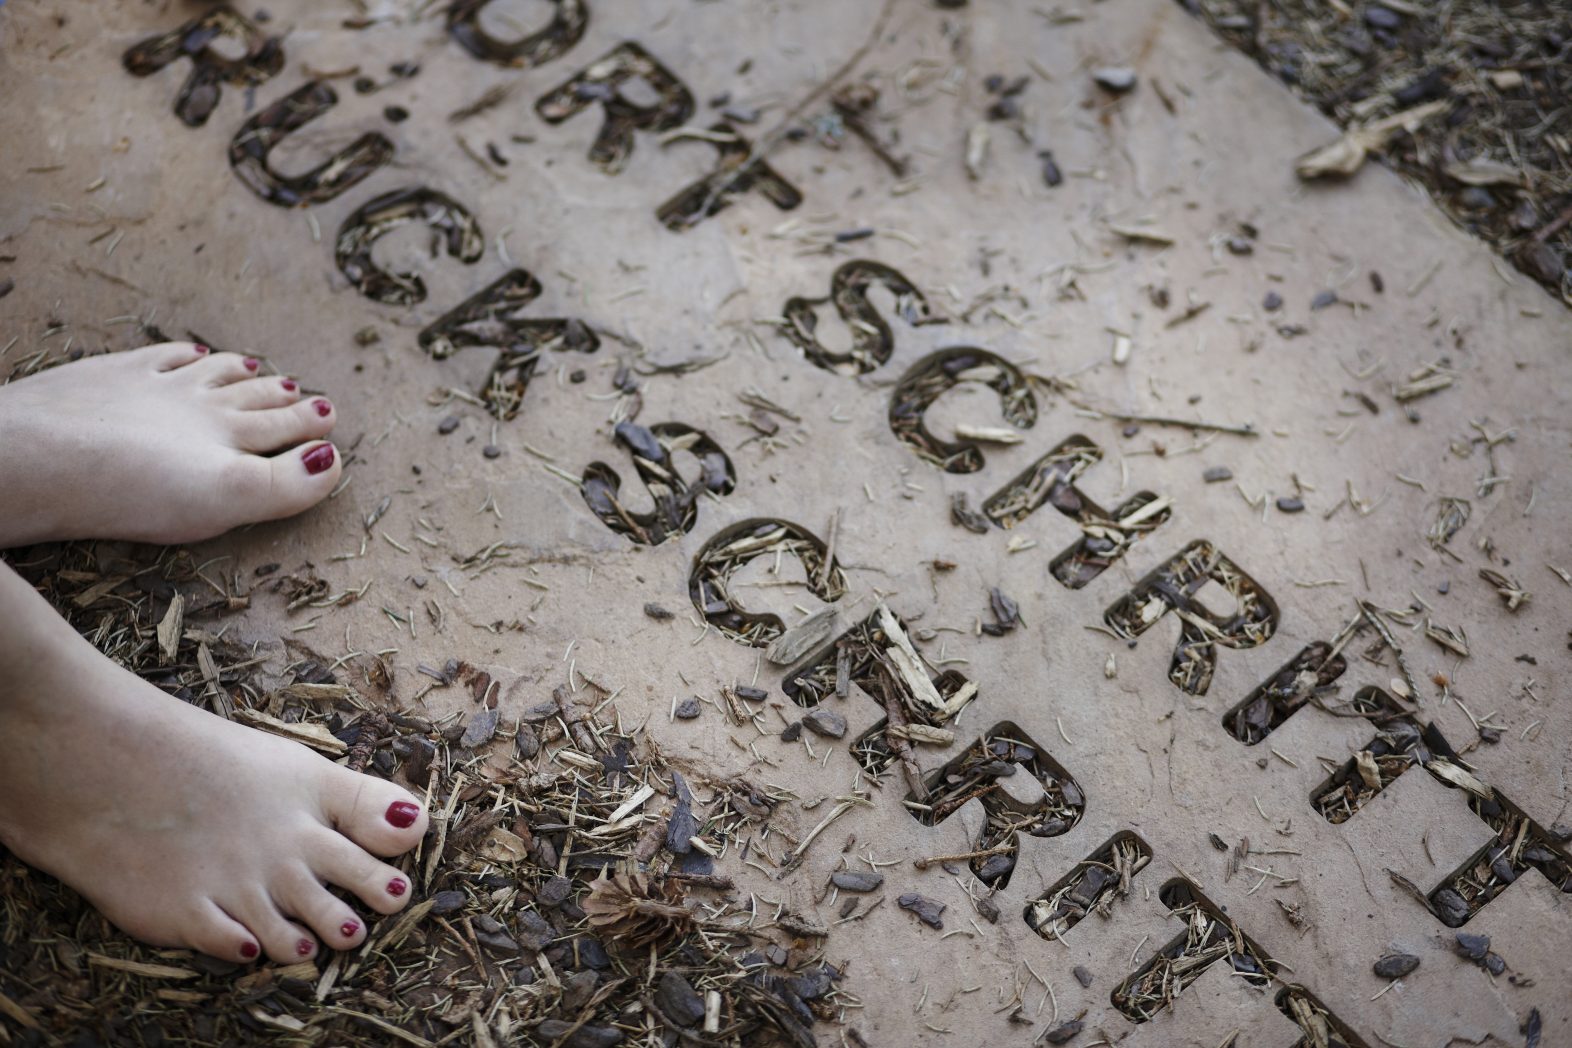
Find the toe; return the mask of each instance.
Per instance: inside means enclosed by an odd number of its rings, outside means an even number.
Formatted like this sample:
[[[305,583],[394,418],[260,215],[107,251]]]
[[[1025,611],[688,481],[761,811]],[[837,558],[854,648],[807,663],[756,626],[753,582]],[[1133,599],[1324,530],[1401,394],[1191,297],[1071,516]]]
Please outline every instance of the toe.
[[[291,890],[285,903],[290,912],[311,928],[318,937],[330,948],[340,950],[351,949],[363,942],[367,934],[366,923],[348,904],[317,882],[307,873],[302,871],[301,882]]]
[[[312,866],[317,877],[326,882],[353,893],[373,911],[386,915],[394,913],[405,907],[411,899],[410,877],[397,868],[380,861],[341,834],[325,832],[312,857]],[[302,912],[301,916],[321,933],[324,927]],[[342,903],[324,889],[319,892],[342,907]],[[329,919],[323,923],[338,927],[337,923]]]
[[[207,387],[218,387],[258,376],[261,365],[257,358],[231,353],[212,353],[179,370],[181,377]]]
[[[122,354],[128,359],[144,363],[151,370],[160,372],[173,370],[196,362],[211,354],[207,347],[191,342],[167,342],[144,347]]]
[[[221,960],[243,963],[259,959],[261,948],[255,935],[211,900],[205,900],[185,931],[184,936],[187,946]]]
[[[236,412],[230,417],[236,445],[241,450],[260,453],[288,447],[323,438],[331,431],[336,420],[331,402],[321,396],[291,404],[287,406]]]
[[[227,406],[240,410],[255,410],[288,406],[300,400],[299,385],[292,380],[276,376],[267,376],[242,380],[223,387],[217,395]]]
[[[377,856],[392,857],[408,851],[418,843],[425,831],[428,819],[422,804],[407,791],[392,783],[361,774],[335,768],[336,776],[324,793],[324,810],[334,827],[365,850]]]
[[[250,927],[264,954],[277,964],[293,964],[310,958],[316,954],[318,946],[315,936],[307,929],[284,916],[270,899],[258,899],[243,915],[245,924]]]
[[[302,512],[330,494],[339,479],[342,468],[340,457],[332,444],[325,442],[314,442],[303,447],[295,447],[271,457],[240,455],[225,481],[224,500],[237,524],[280,519]]]

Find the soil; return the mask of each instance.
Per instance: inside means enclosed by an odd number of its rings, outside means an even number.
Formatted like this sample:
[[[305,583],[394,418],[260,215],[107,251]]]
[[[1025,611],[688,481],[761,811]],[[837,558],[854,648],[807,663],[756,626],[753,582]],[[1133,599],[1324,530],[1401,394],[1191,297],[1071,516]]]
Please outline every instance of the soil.
[[[1381,160],[1422,187],[1458,226],[1486,241],[1521,270],[1572,306],[1572,12],[1563,4],[1541,0],[1464,0],[1430,4],[1329,4],[1291,0],[1180,0],[1181,4],[1344,128],[1356,127],[1425,103],[1446,102],[1444,112],[1375,151]]]

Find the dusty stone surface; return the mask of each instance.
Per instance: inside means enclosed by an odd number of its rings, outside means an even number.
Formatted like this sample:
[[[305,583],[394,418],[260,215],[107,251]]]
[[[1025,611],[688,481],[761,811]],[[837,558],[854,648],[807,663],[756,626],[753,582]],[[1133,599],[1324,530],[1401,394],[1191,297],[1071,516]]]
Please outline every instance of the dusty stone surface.
[[[833,870],[879,863],[888,903],[833,932],[824,946],[864,1005],[845,1017],[872,1044],[1020,1043],[1079,1018],[1082,1043],[1287,1045],[1299,1035],[1273,999],[1216,965],[1147,1023],[1134,1024],[1109,1001],[1121,980],[1179,934],[1159,890],[1186,877],[1365,1044],[1521,1043],[1520,1026],[1537,1007],[1549,1045],[1572,1038],[1572,984],[1562,950],[1572,929],[1572,899],[1530,871],[1467,922],[1508,965],[1496,978],[1454,953],[1455,934],[1392,879],[1393,870],[1428,893],[1491,841],[1461,792],[1411,768],[1344,824],[1325,821],[1308,798],[1375,733],[1369,720],[1304,708],[1253,748],[1228,735],[1221,718],[1312,641],[1331,641],[1363,600],[1467,632],[1468,658],[1399,628],[1419,710],[1483,782],[1543,828],[1569,824],[1568,624],[1572,619],[1568,476],[1570,315],[1380,169],[1337,188],[1297,184],[1291,158],[1332,137],[1330,125],[1168,3],[1112,0],[1063,19],[1028,4],[947,10],[903,2],[851,77],[872,75],[882,94],[870,125],[911,168],[900,181],[860,141],[782,143],[769,162],[804,198],[789,214],[755,192],[682,234],[661,227],[655,209],[712,168],[714,146],[638,132],[622,173],[610,177],[585,158],[602,118],[597,108],[550,126],[533,102],[623,41],[636,40],[692,90],[695,129],[711,125],[716,95],[763,110],[753,141],[854,52],[876,16],[868,5],[596,3],[582,40],[538,68],[504,69],[472,58],[414,4],[368,3],[373,29],[344,29],[351,7],[272,3],[266,33],[286,33],[284,70],[254,88],[227,84],[206,126],[188,128],[171,112],[187,63],[138,79],[120,67],[127,47],[196,15],[196,5],[11,4],[0,12],[0,282],[1,365],[44,351],[135,345],[136,319],[249,354],[335,398],[349,484],[301,520],[251,528],[205,547],[218,573],[256,591],[238,629],[276,654],[285,635],[330,655],[385,650],[406,704],[424,687],[414,667],[462,658],[498,678],[505,726],[565,683],[597,682],[680,763],[787,787],[806,803],[859,789],[871,798],[835,823],[780,882],[732,862],[739,883],[833,924],[840,901],[819,894]],[[803,714],[782,692],[783,668],[703,625],[687,594],[695,556],[721,529],[756,518],[789,520],[824,538],[837,514],[835,558],[848,575],[842,629],[887,601],[932,663],[977,684],[952,746],[917,748],[928,772],[998,725],[1014,725],[1079,783],[1086,811],[1067,833],[1023,838],[1002,891],[912,860],[969,850],[983,818],[976,802],[934,827],[910,817],[898,770],[871,786],[843,743],[807,736],[787,747],[721,715],[674,722],[672,703],[744,682],[770,691],[759,725],[772,734]],[[985,445],[981,471],[945,474],[894,438],[887,420],[894,382],[931,351],[981,346],[1041,377],[1038,418],[1019,445]],[[1207,539],[1259,584],[1279,611],[1270,641],[1221,653],[1205,695],[1188,695],[1167,678],[1179,617],[1166,614],[1131,646],[1103,629],[1105,611],[1168,556]],[[1048,570],[1080,528],[1049,504],[1012,529],[976,534],[950,523],[952,495],[978,506],[1049,448],[1077,433],[1103,450],[1078,486],[1105,507],[1145,490],[1173,499],[1172,516],[1084,587],[1067,589]],[[598,461],[619,471],[630,510],[651,508],[612,426],[636,410],[638,423],[680,422],[704,431],[732,457],[735,490],[698,501],[694,527],[652,548],[607,529],[570,480]],[[469,402],[495,351],[477,346],[436,361],[417,344],[420,330],[518,265],[543,284],[524,316],[578,319],[600,333],[599,352],[547,354],[516,418],[500,423]],[[265,203],[232,175],[225,153],[246,118],[316,76],[352,67],[384,86],[365,96],[337,77],[338,104],[277,149],[276,169],[296,174],[373,129],[393,142],[393,161],[338,197],[299,211]],[[771,325],[790,296],[825,296],[836,267],[857,258],[894,266],[949,322],[911,327],[874,295],[894,334],[891,360],[859,379],[816,368]],[[369,302],[335,267],[333,239],[348,216],[377,193],[428,185],[470,208],[485,240],[478,260],[432,259],[428,233],[407,227],[378,245],[376,261],[420,273],[428,294],[409,307]],[[1122,830],[1138,835],[1153,856],[1123,899],[1049,943],[1024,924],[1024,909]],[[797,564],[759,559],[733,581],[739,601],[793,622],[820,608]],[[371,585],[356,604],[288,614],[253,571],[313,564],[336,592]],[[1349,647],[1336,701],[1402,675],[1366,634]],[[930,429],[1003,425],[994,398],[957,391],[932,407]],[[1254,437],[1095,418],[1078,406],[1255,427]],[[1442,552],[1425,541],[1443,495],[1470,500],[1472,515]],[[989,74],[1028,78],[1015,120],[987,122]],[[1401,406],[1392,394],[1418,368],[1444,360],[1453,384]],[[981,635],[993,586],[1019,603],[1021,625],[1001,636]],[[856,741],[883,715],[856,687],[835,705]],[[946,905],[944,933],[920,925],[894,903],[912,892]],[[786,408],[773,441],[748,425],[750,390]],[[515,88],[502,104],[455,125],[447,115],[502,84]],[[1390,984],[1371,965],[1393,951],[1422,958],[1414,975]],[[424,694],[422,713],[474,712],[466,689]],[[1510,613],[1481,568],[1518,580],[1533,599]],[[1113,98],[1091,78],[1100,66],[1129,66],[1137,86]],[[839,352],[851,338],[830,306],[818,307],[820,339]],[[796,836],[815,825],[830,805],[776,816]],[[1235,872],[1210,838],[1255,849]],[[1248,255],[1227,249],[1243,222],[1258,230]],[[1474,719],[1502,728],[1499,742],[1480,745]],[[1045,184],[1041,149],[1063,170],[1059,186]],[[639,385],[631,398],[613,384],[625,365]],[[421,66],[407,81],[386,73],[401,60]],[[1215,585],[1201,601],[1227,614]]]

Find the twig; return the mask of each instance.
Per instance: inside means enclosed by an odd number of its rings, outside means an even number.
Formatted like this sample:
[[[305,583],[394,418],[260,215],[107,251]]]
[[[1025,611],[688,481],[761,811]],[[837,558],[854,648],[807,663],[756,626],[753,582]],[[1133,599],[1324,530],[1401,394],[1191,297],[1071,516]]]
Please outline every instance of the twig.
[[[1016,849],[1016,844],[1012,841],[989,848],[962,853],[950,854],[914,859],[913,864],[917,869],[923,870],[932,865],[950,861],[957,861],[988,857],[1001,854],[1013,853]]]
[[[719,179],[697,214],[709,214],[718,200],[742,178],[783,139],[801,114],[831,89],[861,61],[876,43],[896,5],[895,0],[885,0],[870,31],[864,40],[845,62],[791,108],[785,114],[765,136],[751,147],[747,156],[731,173]]]
[[[879,685],[882,692],[882,703],[887,714],[886,741],[899,759],[913,797],[920,802],[928,800],[928,792],[923,782],[920,768],[909,741],[890,729],[907,728],[909,723],[896,691],[893,670],[884,659],[880,659]]]
[[[553,692],[553,698],[571,734],[577,748],[586,753],[593,753],[600,749],[595,736],[585,722],[586,714],[583,709],[572,702],[567,685],[559,685]]]
[[[1247,437],[1257,437],[1261,434],[1250,424],[1238,426],[1194,420],[1187,420],[1168,417],[1126,413],[1091,407],[1071,400],[1076,407],[1104,418],[1120,421],[1184,428],[1194,430],[1224,433]]]

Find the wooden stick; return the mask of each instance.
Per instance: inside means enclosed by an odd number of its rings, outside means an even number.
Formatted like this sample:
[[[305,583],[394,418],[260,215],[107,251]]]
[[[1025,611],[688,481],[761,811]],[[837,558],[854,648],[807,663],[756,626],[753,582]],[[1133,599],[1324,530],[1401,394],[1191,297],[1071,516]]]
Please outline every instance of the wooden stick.
[[[783,139],[804,111],[848,75],[877,42],[896,5],[894,0],[885,1],[869,33],[862,43],[840,66],[790,109],[761,140],[751,148],[747,157],[728,175],[718,180],[699,211],[701,215],[710,213],[716,202],[742,178]]]
[[[879,672],[875,675],[882,693],[882,702],[887,715],[886,741],[899,759],[913,797],[924,803],[928,798],[928,792],[923,782],[921,770],[909,742],[888,730],[888,728],[906,728],[909,723],[896,691],[894,671],[882,654],[878,659]]]
[[[570,691],[567,685],[559,685],[553,692],[553,698],[569,730],[577,748],[587,753],[595,753],[599,748],[596,737],[585,723],[586,715],[584,710],[570,700]]]
[[[921,858],[913,860],[914,866],[921,871],[929,866],[945,862],[975,859],[1010,853],[1016,850],[1016,845],[1012,842],[995,846],[991,848],[972,851],[965,853],[960,853]]]
[[[1072,401],[1078,408],[1111,420],[1184,428],[1200,431],[1216,432],[1254,438],[1261,436],[1251,423],[1240,426],[1189,420],[1160,416],[1133,414],[1092,407]]]

